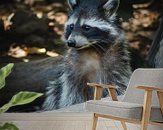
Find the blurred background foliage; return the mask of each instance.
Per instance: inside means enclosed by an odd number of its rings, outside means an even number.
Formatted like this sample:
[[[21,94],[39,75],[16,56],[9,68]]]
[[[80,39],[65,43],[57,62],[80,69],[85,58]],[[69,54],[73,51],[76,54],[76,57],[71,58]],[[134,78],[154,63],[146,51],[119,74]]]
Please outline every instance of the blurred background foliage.
[[[63,56],[66,50],[66,47],[62,41],[63,32],[64,24],[67,19],[68,7],[66,0],[1,0],[0,3],[0,63],[19,62],[29,62],[37,59],[41,59],[45,57],[54,57]],[[121,0],[120,8],[119,9],[118,14],[122,19],[122,26],[126,33],[127,38],[129,42],[129,48],[131,52],[131,62],[133,69],[145,66],[145,60],[147,56],[156,32],[158,27],[161,14],[163,7],[163,0]]]

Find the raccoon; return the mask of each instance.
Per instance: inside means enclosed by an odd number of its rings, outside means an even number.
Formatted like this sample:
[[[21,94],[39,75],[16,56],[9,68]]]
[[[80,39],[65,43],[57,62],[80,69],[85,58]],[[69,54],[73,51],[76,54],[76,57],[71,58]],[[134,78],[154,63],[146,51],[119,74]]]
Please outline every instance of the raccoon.
[[[65,25],[65,42],[69,48],[66,55],[65,55],[63,64],[59,66],[63,68],[58,78],[51,82],[50,83],[48,89],[47,87],[46,99],[43,105],[43,110],[49,110],[61,108],[75,104],[81,103],[87,100],[91,100],[93,96],[93,90],[87,86],[87,82],[92,82],[102,84],[110,84],[114,85],[118,87],[117,94],[124,94],[127,85],[131,74],[130,61],[127,42],[125,36],[124,31],[122,30],[120,21],[116,14],[120,1],[118,0],[67,0],[70,8],[70,12],[68,20]]]

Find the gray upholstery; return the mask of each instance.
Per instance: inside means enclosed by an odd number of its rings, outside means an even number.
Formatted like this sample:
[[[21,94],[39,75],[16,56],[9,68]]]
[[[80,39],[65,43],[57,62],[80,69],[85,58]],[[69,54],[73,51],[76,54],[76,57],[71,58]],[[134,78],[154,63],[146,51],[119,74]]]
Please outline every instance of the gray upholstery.
[[[144,96],[144,92],[145,91],[136,89],[137,86],[149,86],[153,87],[155,86],[161,88],[163,88],[163,69],[136,69],[138,70],[134,71],[130,80],[126,93],[122,102],[112,101],[100,101],[102,100],[96,101],[88,101],[86,105],[86,108],[90,111],[96,113],[110,116],[119,117],[127,119],[137,120],[141,120],[143,107]],[[156,93],[154,95],[153,93],[152,106],[151,116],[150,120],[153,121],[159,122],[163,122],[163,116],[161,113],[161,112],[158,100]]]
[[[128,87],[126,93],[124,97],[124,101],[127,102],[143,104],[144,98],[144,92],[143,90],[139,90],[135,88],[138,86],[149,86],[163,88],[163,69],[138,69],[134,71],[130,79]],[[156,106],[159,107],[158,99],[156,93],[154,93],[153,96],[152,106]]]
[[[92,112],[104,115],[110,115],[108,116],[118,117],[126,119],[137,120],[141,120],[142,114],[143,106],[142,104],[130,103],[126,102],[112,101],[105,101],[97,100],[87,101],[86,106],[87,110],[91,111]],[[163,116],[161,114],[160,108],[152,108],[151,117],[151,121],[159,122],[163,122]]]

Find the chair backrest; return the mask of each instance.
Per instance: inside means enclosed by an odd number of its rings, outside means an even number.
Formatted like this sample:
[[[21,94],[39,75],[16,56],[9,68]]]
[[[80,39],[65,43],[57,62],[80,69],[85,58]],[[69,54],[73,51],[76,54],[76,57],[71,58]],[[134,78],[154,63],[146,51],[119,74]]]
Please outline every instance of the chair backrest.
[[[163,69],[138,69],[134,71],[130,79],[126,93],[124,97],[123,101],[127,102],[143,104],[144,98],[144,92],[143,90],[139,90],[135,88],[138,86],[147,86],[163,88]],[[159,106],[158,98],[157,97],[156,93],[154,93],[153,96],[152,102],[152,106]]]

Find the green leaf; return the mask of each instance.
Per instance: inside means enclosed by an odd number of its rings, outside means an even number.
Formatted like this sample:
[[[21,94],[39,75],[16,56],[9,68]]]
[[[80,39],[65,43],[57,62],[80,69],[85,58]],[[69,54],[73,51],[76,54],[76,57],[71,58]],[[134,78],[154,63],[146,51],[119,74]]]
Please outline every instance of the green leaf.
[[[1,69],[0,70],[0,89],[2,89],[5,85],[5,78],[10,74],[12,69],[14,65],[12,62],[11,64],[9,64]]]
[[[39,97],[43,95],[44,94],[32,92],[19,92],[19,93],[12,97],[13,98],[9,101],[10,102],[6,104],[0,108],[0,114],[5,112],[11,107],[21,105],[27,104],[32,102]]]
[[[0,130],[20,130],[16,127],[17,126],[11,123],[6,123],[2,126],[0,126]]]

